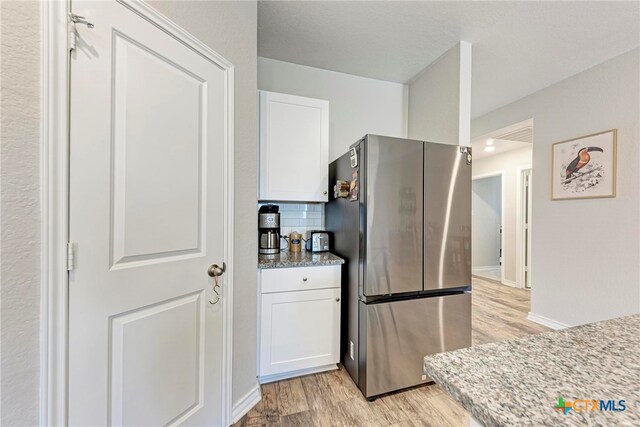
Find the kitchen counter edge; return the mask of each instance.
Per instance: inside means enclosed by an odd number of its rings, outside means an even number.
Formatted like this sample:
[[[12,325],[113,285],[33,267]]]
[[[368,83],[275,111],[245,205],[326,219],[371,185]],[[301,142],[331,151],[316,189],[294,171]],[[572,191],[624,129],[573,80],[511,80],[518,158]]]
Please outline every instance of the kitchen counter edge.
[[[292,268],[299,267],[328,266],[344,264],[345,260],[329,252],[325,252],[315,253],[304,251],[298,254],[294,254],[284,251],[279,254],[273,255],[258,254],[258,269]]]
[[[525,337],[490,343],[454,351],[427,356],[424,361],[424,371],[477,420],[487,426],[505,426],[517,424],[537,426],[582,425],[586,422],[595,425],[604,425],[602,419],[588,417],[587,411],[567,417],[557,413],[553,406],[552,396],[557,398],[549,388],[549,378],[545,378],[551,367],[566,364],[574,366],[587,366],[588,376],[604,390],[627,391],[625,397],[636,404],[633,389],[640,379],[637,371],[638,363],[631,353],[640,346],[640,337],[631,333],[640,327],[640,315],[632,315]],[[569,389],[574,389],[570,398],[590,397],[580,378],[574,378],[567,374],[566,378],[554,378],[559,391],[561,383],[565,392]],[[539,405],[541,397],[546,404],[544,410],[523,411],[518,414],[510,411],[511,401]],[[497,384],[504,386],[515,377],[507,374],[493,384],[490,378],[515,368],[521,368],[520,381],[513,381],[509,387],[499,390]],[[625,411],[615,420],[623,423],[640,421],[637,413]],[[530,354],[535,361],[523,360],[524,354]],[[602,393],[604,398],[611,397],[619,393]]]

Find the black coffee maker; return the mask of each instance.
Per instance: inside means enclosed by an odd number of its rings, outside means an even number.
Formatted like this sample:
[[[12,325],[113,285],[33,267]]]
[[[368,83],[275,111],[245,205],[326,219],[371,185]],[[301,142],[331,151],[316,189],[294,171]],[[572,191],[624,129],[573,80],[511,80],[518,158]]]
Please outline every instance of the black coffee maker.
[[[280,217],[278,205],[269,204],[260,206],[258,218],[258,230],[259,252],[261,254],[276,254],[280,252]]]

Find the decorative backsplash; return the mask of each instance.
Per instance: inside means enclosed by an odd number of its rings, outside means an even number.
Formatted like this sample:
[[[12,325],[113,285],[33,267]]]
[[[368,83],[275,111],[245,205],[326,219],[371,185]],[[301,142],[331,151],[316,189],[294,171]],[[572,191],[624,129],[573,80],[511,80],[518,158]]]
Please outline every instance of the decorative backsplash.
[[[292,231],[296,231],[305,236],[307,230],[323,230],[325,225],[324,220],[324,204],[318,203],[289,203],[281,202],[272,204],[279,205],[281,228],[281,233],[288,236]],[[259,203],[258,208],[263,205]]]

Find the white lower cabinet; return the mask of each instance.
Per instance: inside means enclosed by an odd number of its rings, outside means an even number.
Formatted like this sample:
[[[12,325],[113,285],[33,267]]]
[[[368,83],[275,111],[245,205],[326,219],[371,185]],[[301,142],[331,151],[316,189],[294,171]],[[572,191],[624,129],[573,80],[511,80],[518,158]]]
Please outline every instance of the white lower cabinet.
[[[279,379],[331,368],[340,361],[340,292],[339,281],[330,280],[326,282],[327,289],[316,289],[318,282],[312,283],[312,277],[326,277],[327,273],[339,278],[340,266],[328,267],[294,268],[266,270],[267,274],[262,276],[261,281],[263,285],[278,276],[282,276],[281,284],[283,288],[293,288],[288,282],[299,275],[304,279],[303,284],[308,282],[312,289],[265,293],[262,286],[260,310],[260,339],[259,374],[261,382]],[[265,289],[273,289],[267,285]],[[329,271],[321,269],[334,269]]]

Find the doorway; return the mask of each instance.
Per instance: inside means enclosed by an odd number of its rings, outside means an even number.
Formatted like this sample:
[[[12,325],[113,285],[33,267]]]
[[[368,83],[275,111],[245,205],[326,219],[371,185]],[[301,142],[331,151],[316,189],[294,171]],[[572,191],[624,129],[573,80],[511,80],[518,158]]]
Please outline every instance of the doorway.
[[[502,261],[502,231],[503,207],[502,200],[503,194],[502,187],[503,173],[499,173],[474,177],[472,183],[472,273],[477,276],[494,281],[502,282],[503,278]]]
[[[532,234],[531,221],[532,201],[531,194],[532,184],[533,120],[527,120],[482,136],[471,141],[474,155],[473,168],[472,224],[473,228],[472,255],[472,273],[481,278],[495,281],[505,285],[524,289],[532,287],[531,264],[531,244]]]

